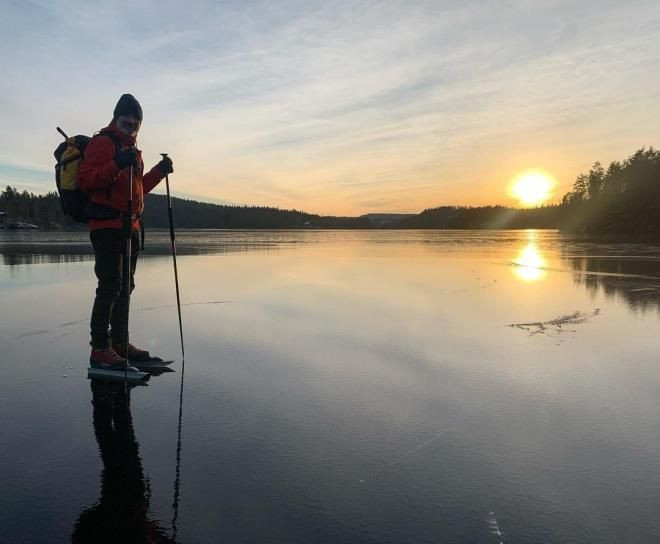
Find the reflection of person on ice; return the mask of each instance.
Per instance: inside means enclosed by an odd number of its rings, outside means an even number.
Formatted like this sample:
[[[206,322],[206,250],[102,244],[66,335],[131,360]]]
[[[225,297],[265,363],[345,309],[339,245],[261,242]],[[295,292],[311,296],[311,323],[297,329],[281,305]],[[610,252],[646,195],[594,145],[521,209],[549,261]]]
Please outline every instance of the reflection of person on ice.
[[[123,94],[115,107],[112,122],[98,133],[88,144],[78,172],[79,187],[88,194],[91,202],[119,212],[112,218],[91,219],[88,223],[95,256],[95,272],[98,282],[91,318],[91,347],[90,364],[95,367],[109,369],[123,369],[127,363],[151,359],[149,353],[128,343],[128,315],[129,293],[135,288],[134,277],[139,248],[140,219],[144,206],[144,194],[148,193],[169,173],[173,172],[171,158],[165,157],[147,173],[143,174],[142,152],[136,147],[136,138],[142,122],[142,107],[131,94]],[[123,278],[124,258],[130,250],[130,279]],[[129,206],[132,212],[128,218]]]
[[[130,409],[130,389],[125,388],[123,384],[91,380],[94,431],[103,465],[101,481],[101,497],[97,503],[82,512],[75,526],[71,540],[73,544],[91,543],[95,544],[112,543],[152,543],[169,544],[175,542],[158,523],[148,517],[149,501],[139,451],[139,446],[135,437]]]

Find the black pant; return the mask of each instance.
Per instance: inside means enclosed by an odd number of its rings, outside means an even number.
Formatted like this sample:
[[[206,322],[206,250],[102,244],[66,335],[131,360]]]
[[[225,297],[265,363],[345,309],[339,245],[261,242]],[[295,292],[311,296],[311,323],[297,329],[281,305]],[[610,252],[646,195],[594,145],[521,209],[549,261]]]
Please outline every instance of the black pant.
[[[95,255],[95,273],[98,279],[98,284],[92,312],[90,325],[91,331],[91,343],[94,348],[105,348],[114,345],[123,345],[128,339],[127,323],[128,319],[128,299],[126,290],[129,282],[123,282],[124,262],[127,244],[124,229],[99,229],[91,231],[90,236]],[[137,232],[132,231],[131,242],[130,292],[135,288],[134,277],[139,251],[139,237]]]

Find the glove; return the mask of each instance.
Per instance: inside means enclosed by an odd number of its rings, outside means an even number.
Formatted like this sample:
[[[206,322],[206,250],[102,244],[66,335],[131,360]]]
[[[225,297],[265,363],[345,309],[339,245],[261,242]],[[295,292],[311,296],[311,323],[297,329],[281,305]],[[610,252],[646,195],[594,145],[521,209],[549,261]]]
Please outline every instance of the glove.
[[[114,159],[118,167],[123,170],[125,168],[129,166],[137,166],[137,153],[135,148],[132,147],[127,149],[118,151],[116,153]]]
[[[163,157],[163,158],[157,165],[161,172],[165,175],[173,173],[173,163],[171,158],[167,157]]]

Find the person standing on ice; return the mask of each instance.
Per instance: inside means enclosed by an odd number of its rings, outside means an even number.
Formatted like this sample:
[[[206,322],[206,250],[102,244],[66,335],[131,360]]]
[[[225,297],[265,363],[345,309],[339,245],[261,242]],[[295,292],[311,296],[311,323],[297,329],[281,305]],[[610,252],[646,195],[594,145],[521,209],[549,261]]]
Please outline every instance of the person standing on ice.
[[[129,284],[131,293],[135,287],[134,276],[139,250],[139,233],[142,226],[140,217],[144,208],[144,195],[148,193],[168,174],[174,172],[171,158],[165,157],[147,173],[143,173],[142,153],[136,146],[136,139],[143,119],[142,107],[132,94],[123,94],[114,109],[112,122],[93,137],[87,146],[77,175],[81,190],[87,193],[92,204],[110,211],[108,219],[93,219],[88,221],[95,258],[95,272],[98,282],[90,323],[91,335],[91,346],[90,365],[98,368],[123,369],[128,362],[149,360],[152,356],[145,350],[137,348],[128,342],[127,317]],[[131,253],[130,282],[122,279],[123,259],[126,254],[128,233],[124,228],[128,207],[131,167],[133,172],[131,232]]]

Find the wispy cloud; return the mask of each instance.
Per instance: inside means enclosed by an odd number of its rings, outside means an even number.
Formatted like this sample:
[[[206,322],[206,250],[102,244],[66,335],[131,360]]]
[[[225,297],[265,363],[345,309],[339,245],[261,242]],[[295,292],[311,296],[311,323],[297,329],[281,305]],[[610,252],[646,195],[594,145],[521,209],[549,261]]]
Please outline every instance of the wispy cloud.
[[[647,0],[570,2],[546,1],[450,2],[363,1],[359,2],[198,2],[184,6],[177,2],[97,5],[74,1],[65,12],[50,2],[14,2],[5,7],[0,29],[5,62],[0,105],[2,109],[0,164],[39,172],[30,183],[48,190],[57,124],[72,132],[91,133],[107,123],[119,94],[130,91],[141,100],[146,114],[140,139],[147,161],[156,162],[159,151],[168,150],[176,161],[173,183],[181,192],[200,198],[296,207],[329,214],[405,210],[444,203],[504,202],[506,181],[520,169],[542,166],[556,175],[563,186],[597,158],[604,161],[620,158],[642,145],[654,144],[659,120],[660,6]]]

